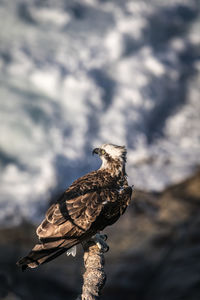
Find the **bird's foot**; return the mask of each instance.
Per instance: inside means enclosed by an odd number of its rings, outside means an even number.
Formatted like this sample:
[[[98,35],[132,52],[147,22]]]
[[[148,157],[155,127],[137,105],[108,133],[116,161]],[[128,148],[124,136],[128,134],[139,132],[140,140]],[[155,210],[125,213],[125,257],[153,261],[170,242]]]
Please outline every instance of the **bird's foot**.
[[[102,234],[98,233],[95,235],[99,238],[104,240],[105,241],[106,241],[108,237],[107,236],[106,234]]]
[[[97,233],[93,238],[93,240],[96,244],[100,250],[100,251],[104,252],[102,253],[108,252],[109,248],[109,247],[105,241],[107,240],[107,235],[105,235]]]

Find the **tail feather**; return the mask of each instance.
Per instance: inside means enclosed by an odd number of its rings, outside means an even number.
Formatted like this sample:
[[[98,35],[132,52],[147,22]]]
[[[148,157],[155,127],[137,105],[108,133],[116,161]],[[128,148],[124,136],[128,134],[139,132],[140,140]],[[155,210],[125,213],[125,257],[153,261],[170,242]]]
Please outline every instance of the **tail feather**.
[[[49,244],[37,244],[28,255],[20,259],[17,263],[18,266],[22,268],[22,272],[28,268],[35,268],[42,264],[43,264],[52,260],[59,256],[78,243],[77,241],[72,240],[65,245],[63,241],[58,245],[55,247],[49,248]]]

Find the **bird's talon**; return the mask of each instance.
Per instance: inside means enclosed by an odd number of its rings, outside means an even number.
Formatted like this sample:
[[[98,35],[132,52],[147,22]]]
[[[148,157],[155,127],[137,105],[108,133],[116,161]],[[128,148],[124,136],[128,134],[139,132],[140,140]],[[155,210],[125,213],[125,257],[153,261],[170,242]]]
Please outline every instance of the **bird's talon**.
[[[108,252],[109,248],[110,247],[106,244],[105,240],[107,239],[107,235],[96,234],[94,238],[94,240],[96,244],[100,250],[101,251],[105,253],[106,252]]]
[[[105,233],[103,236],[104,241],[106,241],[108,237]]]
[[[109,247],[110,246],[106,245],[107,246],[104,250],[103,252],[105,252],[105,253],[109,251]]]
[[[101,239],[105,241],[106,241],[108,237],[107,236],[106,234],[96,234],[97,236],[97,238]]]

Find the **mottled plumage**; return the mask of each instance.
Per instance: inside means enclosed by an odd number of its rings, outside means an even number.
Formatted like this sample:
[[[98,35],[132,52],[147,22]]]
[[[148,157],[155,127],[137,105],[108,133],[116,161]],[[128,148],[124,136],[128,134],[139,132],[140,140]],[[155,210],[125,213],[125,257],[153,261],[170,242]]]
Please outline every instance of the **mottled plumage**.
[[[76,180],[72,184],[55,203],[48,210],[45,218],[36,231],[40,241],[27,256],[19,260],[17,263],[23,269],[36,267],[53,259],[65,252],[72,247],[90,238],[99,231],[103,230],[106,226],[111,225],[117,221],[121,214],[123,214],[131,200],[132,188],[128,186],[127,177],[125,171],[126,155],[126,151],[125,147],[118,146],[110,144],[105,144],[98,148],[94,149],[93,153],[99,154],[102,161],[102,165],[99,170],[94,171]]]

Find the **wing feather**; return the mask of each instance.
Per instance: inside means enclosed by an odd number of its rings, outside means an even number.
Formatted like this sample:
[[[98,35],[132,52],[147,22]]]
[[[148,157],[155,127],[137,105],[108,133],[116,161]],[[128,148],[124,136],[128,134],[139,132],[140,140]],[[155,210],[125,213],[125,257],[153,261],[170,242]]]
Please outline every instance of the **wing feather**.
[[[41,223],[36,232],[41,241],[48,238],[64,238],[62,237],[69,238],[75,236],[80,237],[88,231],[92,224],[100,213],[103,205],[102,200],[98,192],[94,192],[80,195],[75,198],[66,200],[63,196],[63,202],[59,201],[59,203],[54,204],[47,210],[46,217],[42,223]]]

